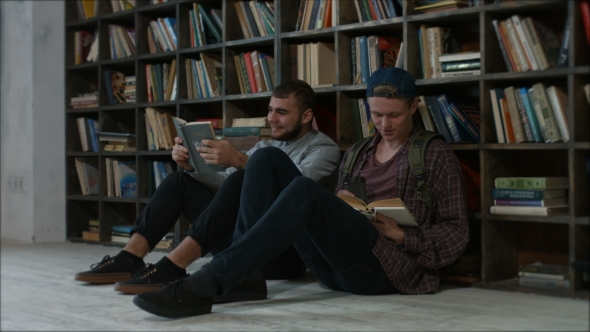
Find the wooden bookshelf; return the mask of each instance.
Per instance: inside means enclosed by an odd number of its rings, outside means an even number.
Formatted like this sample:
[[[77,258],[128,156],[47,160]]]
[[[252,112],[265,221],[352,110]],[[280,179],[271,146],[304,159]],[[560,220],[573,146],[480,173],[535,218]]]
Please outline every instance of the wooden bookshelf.
[[[159,107],[174,115],[191,121],[199,117],[220,117],[228,126],[235,117],[265,116],[270,92],[241,95],[232,56],[241,52],[257,49],[274,55],[276,83],[290,78],[290,45],[328,40],[335,44],[336,85],[316,89],[320,102],[332,105],[336,116],[337,143],[343,151],[355,142],[349,99],[364,97],[366,85],[351,85],[349,40],[357,36],[376,34],[395,36],[404,40],[404,68],[415,76],[419,95],[447,93],[478,101],[481,114],[481,144],[451,144],[458,157],[470,156],[480,160],[481,210],[470,214],[471,222],[481,226],[480,238],[472,239],[481,242],[481,280],[477,286],[510,291],[532,291],[520,287],[512,281],[518,276],[518,266],[535,260],[567,265],[578,259],[589,259],[590,207],[590,185],[584,162],[590,155],[590,115],[582,87],[590,81],[590,61],[587,56],[590,50],[585,38],[578,2],[553,0],[496,3],[492,0],[484,0],[480,6],[425,14],[414,14],[412,1],[404,1],[404,16],[359,24],[353,1],[333,1],[336,26],[318,30],[294,31],[300,1],[274,0],[276,34],[243,40],[234,5],[236,1],[176,0],[154,5],[147,0],[137,0],[135,9],[112,14],[109,1],[100,1],[97,17],[79,21],[75,1],[66,3],[66,91],[64,96],[67,106],[73,95],[91,86],[99,91],[99,106],[91,109],[66,108],[67,237],[72,241],[81,241],[81,231],[86,230],[88,218],[99,218],[101,226],[101,243],[110,244],[110,226],[118,224],[132,224],[149,200],[147,163],[154,160],[172,161],[170,151],[148,151],[144,115],[146,107]],[[495,133],[489,89],[510,86],[531,86],[538,82],[565,86],[568,94],[568,116],[571,139],[565,143],[498,144]],[[565,24],[567,15],[571,14],[570,28],[569,67],[513,73],[507,71],[491,22],[495,19],[505,19],[515,14],[554,20],[557,26]],[[494,179],[499,176],[568,176],[570,214],[547,217],[493,215],[488,212],[493,202],[491,195]],[[481,51],[482,75],[467,77],[422,79],[417,32],[421,24],[450,27],[458,31],[461,39]],[[186,58],[198,59],[201,52],[219,54],[223,57],[224,88],[220,97],[187,100],[187,84],[183,65]],[[101,130],[126,130],[137,134],[137,152],[82,152],[76,121],[81,116],[98,120]],[[193,3],[203,3],[222,10],[224,25],[221,43],[190,48],[189,13]],[[113,156],[136,161],[138,198],[128,199],[106,197],[105,158]],[[168,62],[175,58],[178,65],[178,100],[148,103],[144,65]],[[109,106],[102,75],[107,70],[117,70],[137,77],[137,103]],[[178,50],[149,54],[146,30],[149,21],[158,17],[176,17]],[[109,57],[108,24],[116,24],[135,28],[136,56],[114,60]],[[73,35],[76,30],[100,30],[98,62],[74,65]],[[96,158],[101,175],[99,196],[82,196],[74,161],[76,157]],[[570,269],[572,288],[568,291],[538,292],[563,296],[587,297],[587,286],[583,285],[580,273]],[[177,223],[177,240],[187,227],[186,221]]]

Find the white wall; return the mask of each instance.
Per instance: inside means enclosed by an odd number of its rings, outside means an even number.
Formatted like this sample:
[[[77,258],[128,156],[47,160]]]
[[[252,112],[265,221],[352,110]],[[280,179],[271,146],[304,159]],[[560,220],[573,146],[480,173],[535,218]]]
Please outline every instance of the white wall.
[[[60,1],[1,1],[0,22],[0,72],[1,80],[0,117],[1,127],[0,131],[1,235],[2,239],[13,239],[30,242],[64,241],[66,232],[65,211],[65,117],[64,91],[65,87],[64,44],[64,3]]]

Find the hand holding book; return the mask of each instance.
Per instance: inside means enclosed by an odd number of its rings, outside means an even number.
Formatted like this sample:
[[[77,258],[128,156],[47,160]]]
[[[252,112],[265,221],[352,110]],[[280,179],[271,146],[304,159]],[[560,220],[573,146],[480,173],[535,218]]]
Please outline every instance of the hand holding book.
[[[366,204],[360,198],[339,194],[338,197],[363,214],[370,220],[379,219],[376,214],[380,214],[389,218],[393,219],[398,226],[414,227],[418,227],[418,225],[413,214],[409,211],[400,198],[395,198],[376,201]]]
[[[390,218],[380,213],[376,213],[376,218],[371,220],[370,221],[376,229],[386,237],[394,241],[399,244],[405,244],[405,233],[403,229],[399,227],[398,223],[392,218]]]

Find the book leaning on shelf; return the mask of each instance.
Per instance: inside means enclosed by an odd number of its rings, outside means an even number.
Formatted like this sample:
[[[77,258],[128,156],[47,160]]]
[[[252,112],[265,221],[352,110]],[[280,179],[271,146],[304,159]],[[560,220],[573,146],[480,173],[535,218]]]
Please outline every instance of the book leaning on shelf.
[[[193,166],[195,173],[207,173],[223,171],[225,169],[220,166],[206,163],[204,159],[200,155],[196,147],[204,146],[201,141],[205,139],[217,141],[216,135],[210,121],[198,122],[187,122],[179,117],[174,117],[173,120],[178,136],[183,140],[185,148],[187,146],[189,157],[189,163]]]
[[[367,217],[367,219],[372,220],[376,219],[376,214],[379,213],[385,216],[393,219],[397,222],[399,226],[414,227],[419,227],[413,215],[400,198],[394,198],[383,200],[375,201],[368,204],[364,203],[360,198],[339,194],[337,196],[344,201]]]

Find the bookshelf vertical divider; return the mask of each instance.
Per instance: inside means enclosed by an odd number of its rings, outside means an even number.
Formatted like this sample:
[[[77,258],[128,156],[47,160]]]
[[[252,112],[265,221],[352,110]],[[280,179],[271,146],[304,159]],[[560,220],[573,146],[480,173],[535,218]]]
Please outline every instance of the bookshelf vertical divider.
[[[77,17],[76,1],[66,3],[66,74],[66,105],[72,96],[95,89],[99,91],[99,106],[87,109],[66,108],[66,184],[67,238],[74,242],[82,242],[82,231],[87,230],[89,218],[100,221],[100,243],[110,245],[110,227],[119,224],[132,224],[149,201],[148,188],[150,180],[149,165],[152,161],[172,161],[170,151],[148,151],[144,114],[146,107],[161,107],[171,114],[192,121],[199,117],[219,117],[229,127],[233,118],[266,115],[267,92],[241,95],[233,56],[244,52],[263,49],[273,53],[276,84],[291,78],[291,45],[329,40],[335,44],[336,85],[318,89],[318,98],[334,107],[337,143],[343,151],[354,143],[354,127],[350,99],[364,97],[365,84],[352,85],[350,42],[357,36],[390,35],[403,38],[403,67],[413,75],[420,95],[455,93],[477,100],[481,118],[481,144],[451,144],[458,157],[469,156],[479,160],[481,210],[470,215],[470,223],[481,227],[481,232],[471,240],[481,242],[481,281],[475,285],[486,288],[545,293],[560,296],[588,297],[588,288],[580,271],[570,269],[572,288],[568,291],[542,291],[518,286],[518,266],[534,258],[568,264],[581,259],[589,260],[590,208],[587,203],[590,197],[589,176],[584,165],[590,157],[590,140],[588,103],[582,87],[590,82],[589,52],[578,2],[553,0],[497,3],[492,0],[475,0],[480,6],[423,14],[415,13],[411,1],[403,1],[403,17],[360,23],[353,1],[333,0],[333,20],[338,25],[321,30],[294,31],[300,6],[296,0],[274,0],[275,35],[243,39],[234,4],[238,1],[176,0],[154,5],[148,0],[136,0],[137,7],[127,11],[112,13],[110,1],[99,1],[98,16],[81,20]],[[548,144],[540,143],[498,144],[491,105],[490,89],[511,86],[531,86],[537,82],[564,86],[568,96],[567,116],[571,137],[569,142]],[[507,71],[492,24],[493,19],[503,20],[515,14],[554,21],[560,25],[570,15],[569,67],[514,73]],[[569,196],[570,211],[568,215],[543,217],[537,216],[495,215],[488,212],[494,201],[491,194],[495,178],[501,176],[568,176],[570,181]],[[466,43],[479,44],[482,73],[479,77],[422,79],[418,33],[422,24],[430,26],[448,26],[457,30]],[[137,134],[137,151],[118,154],[113,152],[82,152],[76,120],[79,116],[99,120],[100,130],[110,131],[125,128]],[[199,59],[202,52],[221,54],[223,83],[221,96],[208,99],[188,99],[185,59]],[[191,48],[189,24],[193,3],[209,5],[222,10],[222,43]],[[107,197],[105,158],[118,157],[137,162],[138,198]],[[169,62],[177,60],[177,100],[148,103],[145,64]],[[137,104],[109,105],[103,74],[108,70],[135,71]],[[150,21],[160,17],[174,17],[177,21],[178,50],[155,54],[149,52],[147,30]],[[110,59],[109,24],[120,24],[135,28],[136,55],[118,60]],[[74,31],[99,30],[99,54],[97,62],[74,65]],[[89,158],[99,164],[99,196],[82,196],[74,158]],[[175,227],[177,244],[188,227],[188,220],[181,220]],[[551,244],[543,249],[525,236]]]

